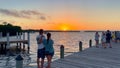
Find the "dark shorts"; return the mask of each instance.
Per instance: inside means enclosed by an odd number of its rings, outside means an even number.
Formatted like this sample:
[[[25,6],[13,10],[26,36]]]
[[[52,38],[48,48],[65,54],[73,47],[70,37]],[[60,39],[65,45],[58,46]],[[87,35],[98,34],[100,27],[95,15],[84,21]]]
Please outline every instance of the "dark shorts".
[[[110,43],[110,39],[106,39],[106,43]]]
[[[116,38],[116,40],[120,40],[120,38]]]
[[[52,52],[50,53],[49,51],[45,51],[45,55],[49,55],[54,56],[54,52]]]
[[[45,48],[41,49],[38,49],[37,54],[37,58],[41,58],[44,59],[45,57]]]

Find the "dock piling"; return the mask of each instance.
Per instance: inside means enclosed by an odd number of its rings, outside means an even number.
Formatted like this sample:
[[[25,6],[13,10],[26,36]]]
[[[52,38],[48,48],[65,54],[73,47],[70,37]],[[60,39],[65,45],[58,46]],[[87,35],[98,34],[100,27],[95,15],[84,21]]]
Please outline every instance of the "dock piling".
[[[64,57],[64,47],[65,46],[61,45],[60,50],[60,58],[63,59]]]
[[[9,33],[7,33],[7,53],[9,53],[10,45],[9,39],[10,41],[9,37]]]
[[[28,50],[28,54],[29,54],[30,48],[30,33],[29,30],[27,34],[29,35],[27,36],[28,42],[28,48],[27,46]]]
[[[19,54],[16,58],[16,68],[23,68],[23,57],[20,55]]]
[[[2,38],[2,32],[0,32],[0,38]]]
[[[79,45],[79,51],[82,51],[82,42],[80,40]]]
[[[23,40],[25,40],[25,32],[23,32]],[[25,51],[25,43],[23,43],[23,51]]]
[[[92,47],[92,40],[90,38],[89,43],[89,47]]]

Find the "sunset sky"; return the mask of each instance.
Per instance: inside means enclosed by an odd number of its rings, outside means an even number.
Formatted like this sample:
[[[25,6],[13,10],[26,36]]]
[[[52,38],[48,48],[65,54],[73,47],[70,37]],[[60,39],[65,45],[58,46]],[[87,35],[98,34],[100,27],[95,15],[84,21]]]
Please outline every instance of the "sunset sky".
[[[0,24],[1,24],[5,21],[10,23],[14,25],[17,25],[22,27],[22,29],[38,29],[42,28],[46,30],[108,30],[106,29],[113,30],[120,30],[120,0],[0,0]]]

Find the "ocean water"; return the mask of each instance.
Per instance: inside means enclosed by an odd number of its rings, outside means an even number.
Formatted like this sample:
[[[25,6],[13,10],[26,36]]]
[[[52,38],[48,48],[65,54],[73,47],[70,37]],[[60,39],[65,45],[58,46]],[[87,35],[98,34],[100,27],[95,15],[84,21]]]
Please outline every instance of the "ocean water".
[[[65,49],[65,55],[68,55],[74,52],[78,52],[79,50],[79,42],[82,41],[83,45],[83,49],[85,49],[89,47],[89,41],[91,38],[93,46],[95,43],[94,38],[95,32],[51,32],[52,36],[51,36],[54,41],[54,45],[55,53],[53,60],[60,58],[60,46],[63,45],[64,45]],[[35,54],[34,55],[38,52],[37,51],[36,36],[38,35],[37,31],[36,33],[30,34],[31,40],[30,41],[31,47],[30,45],[31,49],[31,54]],[[45,33],[44,35],[46,36]]]
[[[69,55],[75,52],[78,52],[79,50],[79,42],[82,41],[83,45],[83,49],[85,49],[89,47],[89,42],[90,38],[92,41],[92,45],[96,45],[95,44],[94,38],[95,32],[50,32],[51,34],[51,36],[54,41],[54,47],[55,53],[53,59],[53,61],[60,58],[60,46],[63,45],[64,45],[65,49],[65,56]],[[30,33],[30,58],[26,58],[29,59],[31,59],[31,65],[36,65],[36,61],[37,57],[36,58],[37,54],[37,46],[36,37],[38,34],[38,32],[34,32],[36,33]],[[0,68],[15,68],[15,64],[16,62],[15,60],[16,56],[12,57],[10,57],[0,56]],[[25,66],[29,61],[25,60],[24,62],[24,68],[28,68],[26,67]],[[27,35],[26,38],[24,39],[27,39]],[[45,34],[44,34],[45,36],[47,35]],[[45,60],[46,62],[46,59]]]

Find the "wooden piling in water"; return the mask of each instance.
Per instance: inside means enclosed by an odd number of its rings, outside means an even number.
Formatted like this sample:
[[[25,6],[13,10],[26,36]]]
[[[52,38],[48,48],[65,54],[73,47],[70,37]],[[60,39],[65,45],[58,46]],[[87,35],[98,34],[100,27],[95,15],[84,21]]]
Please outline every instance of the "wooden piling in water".
[[[16,45],[16,55],[19,51],[19,46],[18,48],[19,43],[16,43],[17,47]],[[16,37],[18,40],[18,34],[20,33],[16,32]]]
[[[6,45],[7,49],[7,53],[9,54],[10,48],[10,44],[9,33],[7,33],[7,47]],[[5,49],[5,51],[6,51],[6,50]]]
[[[23,40],[25,40],[25,32],[21,33],[23,34]],[[25,51],[25,43],[23,43],[23,51]]]
[[[19,43],[20,51],[20,53],[22,49],[21,45],[22,47],[21,43]],[[21,34],[23,33],[19,32],[19,39],[21,39]]]
[[[0,38],[2,38],[2,32],[0,32]]]
[[[27,36],[28,42],[28,48],[27,46],[28,50],[28,55],[30,51],[30,33],[29,30],[27,34],[29,35]]]

